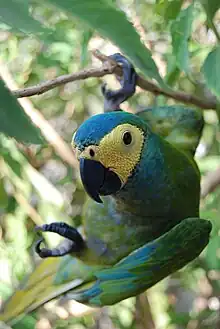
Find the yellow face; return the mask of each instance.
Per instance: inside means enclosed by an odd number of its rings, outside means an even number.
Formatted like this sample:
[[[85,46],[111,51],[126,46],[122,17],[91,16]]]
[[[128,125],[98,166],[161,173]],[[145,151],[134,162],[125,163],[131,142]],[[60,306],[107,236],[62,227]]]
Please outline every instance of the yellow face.
[[[120,179],[123,185],[127,182],[128,177],[130,176],[136,165],[140,159],[144,141],[144,134],[142,130],[130,124],[121,124],[115,128],[108,134],[103,137],[100,141],[99,145],[90,145],[83,150],[84,151],[79,151],[74,144],[72,146],[75,148],[77,157],[78,159],[82,158],[95,160],[100,162],[104,167],[109,169],[116,173]]]

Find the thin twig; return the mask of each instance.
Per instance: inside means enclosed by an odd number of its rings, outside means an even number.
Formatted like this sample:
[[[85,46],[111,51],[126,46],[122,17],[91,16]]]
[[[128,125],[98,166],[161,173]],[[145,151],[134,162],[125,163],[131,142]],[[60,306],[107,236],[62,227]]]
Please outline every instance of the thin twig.
[[[35,95],[39,95],[59,86],[67,83],[79,80],[84,80],[90,78],[98,78],[102,77],[106,75],[113,74],[121,75],[122,71],[121,67],[115,62],[99,52],[100,51],[96,51],[92,54],[104,63],[101,68],[92,68],[78,72],[70,74],[60,76],[51,80],[45,81],[37,85],[30,87],[22,89],[13,90],[12,93],[18,98],[27,97]],[[202,109],[217,109],[217,102],[211,98],[203,99],[191,94],[186,93],[181,91],[177,91],[170,89],[165,90],[160,87],[156,84],[150,81],[143,78],[139,75],[137,81],[137,85],[144,90],[151,92],[156,95],[163,95],[170,98],[174,99],[177,101],[189,104],[192,104]]]
[[[79,80],[83,80],[92,77],[102,77],[107,74],[113,73],[108,70],[103,69],[103,67],[99,68],[96,68],[98,69],[92,68],[87,70],[83,70],[79,72],[70,74],[63,75],[53,79],[42,82],[34,86],[22,89],[14,90],[13,93],[17,98],[27,97],[35,95],[39,95],[42,94],[59,86],[67,83]]]

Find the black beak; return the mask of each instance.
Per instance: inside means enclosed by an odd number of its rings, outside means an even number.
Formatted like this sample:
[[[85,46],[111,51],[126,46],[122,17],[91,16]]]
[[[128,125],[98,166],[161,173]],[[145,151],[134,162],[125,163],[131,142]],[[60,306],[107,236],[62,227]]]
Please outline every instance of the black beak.
[[[100,195],[108,195],[116,193],[121,187],[122,183],[118,176],[112,171],[104,167],[100,162],[93,160],[82,158],[80,158],[80,172],[83,185],[85,189],[89,196],[97,202],[102,203]]]

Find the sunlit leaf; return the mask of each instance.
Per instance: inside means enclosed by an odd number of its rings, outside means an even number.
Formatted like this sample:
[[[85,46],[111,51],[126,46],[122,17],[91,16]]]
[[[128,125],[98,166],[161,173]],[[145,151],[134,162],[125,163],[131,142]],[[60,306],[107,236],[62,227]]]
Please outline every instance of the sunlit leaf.
[[[141,70],[144,75],[156,79],[162,85],[163,81],[159,74],[158,70],[155,63],[152,58],[151,53],[141,42],[138,34],[131,23],[128,20],[124,12],[114,7],[109,2],[102,0],[62,0],[64,1],[56,0],[47,0],[52,4],[56,5],[68,13],[78,17],[84,21],[106,38],[108,38],[117,45],[126,56],[130,58],[134,65]]]
[[[0,100],[1,98],[0,105],[0,132],[4,133],[9,136],[13,137],[19,141],[24,142],[38,144],[42,144],[43,140],[38,129],[33,125],[16,99],[10,92],[1,79],[0,81]]]
[[[219,66],[220,58],[220,46],[219,46],[214,49],[214,50],[210,52],[205,60],[204,65],[203,63],[202,71],[208,87],[216,96],[220,97],[220,64]]]
[[[190,5],[185,9],[180,12],[175,21],[172,22],[171,29],[172,39],[173,53],[176,57],[177,66],[182,70],[186,72],[188,71],[189,65],[189,60],[188,41],[191,34],[191,29],[193,18],[193,5]]]

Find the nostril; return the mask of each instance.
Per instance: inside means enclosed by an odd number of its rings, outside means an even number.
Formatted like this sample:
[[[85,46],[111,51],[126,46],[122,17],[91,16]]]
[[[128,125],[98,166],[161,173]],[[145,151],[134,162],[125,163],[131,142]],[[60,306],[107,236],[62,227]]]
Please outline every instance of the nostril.
[[[90,156],[93,157],[95,156],[95,151],[92,149],[90,149],[89,152]]]

